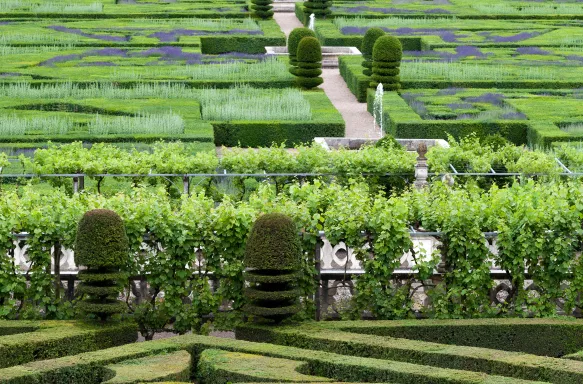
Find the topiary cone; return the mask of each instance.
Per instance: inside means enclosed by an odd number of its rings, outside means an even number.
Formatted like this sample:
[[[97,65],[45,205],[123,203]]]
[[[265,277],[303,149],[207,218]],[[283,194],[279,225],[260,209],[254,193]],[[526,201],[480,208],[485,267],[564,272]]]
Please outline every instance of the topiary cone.
[[[281,214],[265,214],[258,218],[250,233],[246,248],[244,262],[246,268],[245,278],[249,285],[244,292],[247,303],[243,308],[247,314],[279,322],[295,314],[300,310],[299,301],[300,290],[296,287],[300,272],[302,251],[296,226],[290,218]]]
[[[402,56],[402,44],[395,36],[385,35],[378,38],[375,43],[373,49],[373,60],[371,81],[369,85],[372,88],[376,88],[380,82],[383,84],[383,89],[387,91],[391,91],[400,89],[400,64]]]
[[[117,300],[121,290],[120,284],[126,277],[125,273],[120,272],[120,268],[125,267],[129,259],[129,243],[122,220],[113,210],[97,209],[85,213],[78,225],[75,247],[75,263],[80,266],[85,266],[89,268],[80,272],[78,276],[81,281],[78,290],[85,298],[78,303],[78,308],[84,312],[93,314],[105,321],[109,316],[125,312],[125,304]]]
[[[274,13],[272,9],[272,0],[251,0],[252,5],[249,7],[254,15],[263,19],[271,19]]]
[[[319,41],[314,37],[304,37],[298,45],[297,56],[297,68],[290,69],[290,72],[296,76],[296,84],[305,89],[310,89],[318,86],[323,83],[323,79],[320,76],[322,73],[321,67],[322,55],[321,47]]]
[[[303,27],[301,28],[296,28],[292,30],[288,38],[287,44],[289,57],[289,64],[296,67],[297,63],[296,56],[299,43],[303,37],[316,37],[315,32],[308,28]]]
[[[373,48],[375,43],[378,38],[385,35],[385,31],[378,27],[374,27],[368,29],[365,34],[361,46],[361,52],[364,59],[362,63],[363,68],[363,74],[367,76],[372,76],[372,60]]]

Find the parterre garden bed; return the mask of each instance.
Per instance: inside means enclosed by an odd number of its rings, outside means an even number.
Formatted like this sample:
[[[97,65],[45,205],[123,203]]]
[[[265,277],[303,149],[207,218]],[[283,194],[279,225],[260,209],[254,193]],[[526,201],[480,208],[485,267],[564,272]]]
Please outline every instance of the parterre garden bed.
[[[192,1],[164,2],[160,1],[52,2],[7,1],[0,4],[0,49],[3,59],[0,65],[0,80],[5,101],[0,108],[0,141],[13,144],[15,149],[32,142],[65,141],[150,143],[159,139],[247,146],[270,145],[274,142],[292,145],[310,141],[316,136],[344,136],[344,121],[322,91],[301,91],[293,87],[293,77],[288,71],[287,60],[266,56],[264,46],[285,45],[285,37],[274,20],[253,19],[246,2]]]
[[[42,360],[49,347],[37,341],[32,343],[40,354],[28,359],[28,363],[19,366],[19,360],[9,360],[0,371],[0,383],[138,383],[166,381],[171,382],[223,383],[266,382],[352,382],[419,383],[572,383],[580,381],[583,374],[583,364],[579,359],[579,352],[583,347],[583,326],[579,320],[557,320],[514,319],[510,320],[477,320],[309,323],[284,327],[250,325],[237,328],[237,337],[248,341],[189,335],[153,342],[134,344],[95,351],[89,346],[84,346],[87,352],[79,354],[81,346],[51,360]],[[27,332],[40,325],[31,322],[18,325],[1,324],[0,329]],[[25,333],[20,333],[21,346],[31,345]],[[0,346],[16,336],[0,336]],[[64,340],[62,336],[54,336],[55,342]]]
[[[580,141],[581,135],[579,127],[583,117],[582,101],[583,75],[583,29],[580,21],[583,5],[579,2],[510,2],[490,1],[475,3],[462,0],[439,1],[394,1],[389,3],[361,2],[334,3],[330,19],[316,22],[316,33],[324,45],[360,47],[366,30],[372,27],[378,27],[401,40],[404,50],[400,70],[402,89],[399,93],[386,94],[383,105],[387,132],[403,138],[446,138],[447,132],[459,137],[475,131],[480,136],[498,132],[515,143],[549,147],[554,141]],[[368,102],[371,111],[374,94],[367,90],[370,78],[362,74],[361,57],[340,57],[340,71],[348,86],[361,102]],[[486,100],[489,94],[497,95],[499,101]],[[301,5],[297,5],[297,14],[302,14]]]

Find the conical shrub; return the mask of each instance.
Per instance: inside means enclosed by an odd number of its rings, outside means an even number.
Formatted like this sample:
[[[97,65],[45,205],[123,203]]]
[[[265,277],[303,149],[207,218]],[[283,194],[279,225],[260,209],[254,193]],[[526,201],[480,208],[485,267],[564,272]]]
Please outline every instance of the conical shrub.
[[[271,19],[274,13],[272,5],[272,0],[251,0],[252,5],[250,7],[251,11],[254,16],[264,19]]]
[[[402,44],[395,36],[385,35],[378,38],[375,43],[373,49],[373,60],[372,73],[370,87],[375,88],[382,82],[384,91],[392,91],[400,89],[400,66],[402,55]]]
[[[78,289],[79,293],[84,294],[84,299],[78,303],[78,307],[83,312],[93,314],[102,320],[106,320],[109,316],[124,312],[126,307],[124,303],[117,300],[121,290],[121,286],[127,275],[121,271],[128,264],[129,254],[129,243],[122,220],[113,210],[97,209],[85,213],[78,225],[75,249],[75,263],[79,266],[84,266],[88,269],[81,271],[78,276],[81,282]]]
[[[323,83],[322,75],[322,51],[319,41],[314,37],[304,37],[298,45],[298,49],[296,54],[297,60],[297,66],[290,69],[290,72],[296,76],[296,84],[300,87],[306,89],[310,89],[318,86]]]
[[[367,76],[372,76],[372,62],[373,48],[375,43],[378,38],[385,35],[385,33],[382,29],[377,27],[372,27],[374,28],[369,28],[366,32],[360,49],[364,60],[363,60],[362,64],[363,68],[363,74]]]
[[[313,13],[317,18],[327,18],[325,17],[331,13],[332,0],[308,0],[303,3],[304,9],[304,13],[308,16]]]
[[[288,38],[287,44],[289,57],[289,64],[293,66],[297,66],[297,61],[296,56],[298,48],[299,43],[303,37],[316,37],[315,32],[308,28],[303,27],[301,28],[296,28],[292,30]]]
[[[301,257],[302,253],[296,225],[289,217],[281,214],[266,214],[259,217],[252,228],[247,243],[244,262],[246,268],[245,278],[249,285],[245,290],[246,304],[243,309],[247,314],[279,322],[293,315],[299,311],[299,291],[297,284],[300,274]]]

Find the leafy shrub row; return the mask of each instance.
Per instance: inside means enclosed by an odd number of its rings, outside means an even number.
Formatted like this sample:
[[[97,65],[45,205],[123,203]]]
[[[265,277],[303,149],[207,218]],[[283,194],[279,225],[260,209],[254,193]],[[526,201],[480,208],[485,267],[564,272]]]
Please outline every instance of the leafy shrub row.
[[[32,159],[20,156],[26,171],[38,174],[65,174],[69,173],[104,174],[124,174],[173,173],[177,174],[198,173],[212,174],[224,169],[231,173],[318,173],[357,174],[365,172],[376,173],[408,173],[413,171],[416,156],[401,150],[386,150],[369,146],[359,151],[340,150],[336,151],[327,151],[318,145],[298,147],[297,152],[291,152],[280,146],[246,150],[239,148],[224,150],[220,161],[213,152],[199,152],[193,155],[188,144],[180,143],[154,143],[152,152],[125,151],[112,145],[97,144],[88,149],[78,142],[59,146],[57,145],[37,150]]]
[[[63,321],[50,321],[34,322],[16,321],[4,322],[0,321],[0,328],[6,330],[22,330],[25,326],[25,332],[20,332],[16,334],[0,336],[0,368],[10,367],[38,360],[54,358],[107,348],[135,342],[137,338],[136,326],[130,323],[120,324],[97,324]]]
[[[237,202],[225,198],[220,204],[201,194],[174,200],[162,190],[136,189],[129,193],[107,197],[89,194],[68,195],[58,190],[46,196],[27,187],[17,193],[5,192],[0,198],[0,255],[0,284],[11,289],[0,294],[0,312],[3,317],[29,316],[68,317],[71,309],[54,285],[54,279],[47,271],[51,263],[50,248],[57,243],[69,249],[73,248],[78,219],[90,208],[107,208],[118,212],[123,217],[130,244],[130,271],[132,275],[146,275],[154,293],[164,291],[164,302],[158,302],[155,295],[149,299],[167,315],[176,318],[175,330],[200,329],[205,315],[217,310],[222,300],[231,300],[235,310],[243,306],[243,266],[244,246],[252,224],[260,213],[279,212],[291,217],[302,233],[303,276],[297,280],[303,297],[313,295],[315,284],[312,252],[322,229],[332,244],[344,242],[361,262],[366,273],[356,280],[357,292],[348,315],[359,318],[364,310],[378,318],[405,318],[416,314],[440,318],[463,317],[554,315],[561,310],[568,314],[583,307],[579,297],[583,287],[583,262],[576,254],[580,250],[583,189],[578,182],[535,182],[531,180],[504,188],[494,186],[485,191],[468,183],[463,190],[436,183],[424,191],[411,191],[387,199],[363,182],[346,187],[317,181],[281,188],[279,195],[270,184],[264,184],[245,201]],[[439,253],[415,252],[417,264],[410,277],[396,279],[392,272],[400,266],[402,255],[412,249],[410,228],[441,232]],[[30,283],[23,274],[15,273],[9,251],[13,246],[13,231],[29,233],[27,252],[31,262]],[[490,299],[495,284],[490,275],[490,260],[507,272],[510,288],[508,297],[495,304]],[[425,307],[415,309],[413,295],[419,283],[430,299]],[[498,231],[496,255],[490,252],[484,232]],[[440,281],[428,281],[439,263],[444,272]],[[218,291],[213,294],[208,283],[210,273],[220,282]],[[201,300],[185,305],[183,299],[192,293]],[[527,278],[536,286],[536,296],[525,288]],[[206,261],[202,270],[195,266],[201,257]],[[151,253],[141,252],[144,242],[150,246]]]

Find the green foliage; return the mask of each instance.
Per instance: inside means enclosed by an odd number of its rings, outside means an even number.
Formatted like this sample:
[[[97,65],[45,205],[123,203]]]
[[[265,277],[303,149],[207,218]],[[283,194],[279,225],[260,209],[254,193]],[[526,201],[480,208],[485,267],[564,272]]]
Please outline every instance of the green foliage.
[[[274,13],[271,0],[251,0],[252,5],[249,7],[254,15],[260,18],[265,19],[271,19]]]
[[[365,34],[363,40],[360,50],[364,59],[362,63],[363,68],[363,74],[366,76],[372,76],[372,64],[373,48],[375,43],[378,38],[385,35],[385,31],[378,27],[374,27],[368,29]]]
[[[301,266],[302,250],[298,234],[298,228],[291,218],[279,213],[271,213],[260,216],[255,222],[250,233],[245,252],[244,264],[247,269],[246,275],[252,286],[244,290],[248,302],[243,309],[248,314],[274,320],[278,322],[299,312],[301,308],[299,304],[300,291],[296,288],[296,279]],[[276,280],[270,280],[274,276]]]
[[[402,45],[399,39],[393,36],[389,35],[384,35],[377,38],[374,44],[372,53],[373,61],[377,61],[381,63],[400,63],[402,56]]]
[[[573,319],[491,319],[487,320],[447,321],[422,320],[363,322],[322,322],[280,327],[249,325],[238,327],[236,333],[238,339],[304,348],[335,353],[354,359],[361,357],[425,365],[424,373],[441,368],[479,372],[485,375],[500,375],[492,382],[529,382],[533,381],[540,382],[569,383],[575,381],[582,375],[579,366],[559,357],[569,351],[578,350],[581,345],[581,323]],[[464,382],[465,375],[459,370],[455,379]],[[318,374],[318,370],[312,368],[309,373]],[[437,378],[431,378],[428,382],[439,382]],[[501,344],[499,336],[507,342]],[[353,378],[362,380],[362,376]]]
[[[393,36],[388,35],[384,35],[377,38],[373,46],[372,59],[372,73],[370,87],[376,88],[381,82],[385,91],[392,91],[400,89],[400,78],[398,75],[400,72],[399,68],[402,55],[402,45],[399,39]]]
[[[320,44],[317,38],[308,36],[302,38],[298,45],[296,58],[297,60],[297,68],[290,72],[296,76],[296,84],[302,88],[309,89],[316,87],[324,82],[320,76],[322,72],[321,69],[322,53]]]
[[[108,279],[112,274],[116,274],[121,268],[126,267],[129,262],[129,242],[125,229],[123,221],[118,214],[113,211],[104,209],[95,209],[85,213],[79,223],[75,244],[75,261],[77,265],[90,267],[80,275],[81,285],[80,293],[84,294],[86,298],[78,303],[77,308],[85,313],[94,314],[103,320],[112,315],[125,312],[126,308],[125,303],[116,300],[121,290],[119,279]]]
[[[0,321],[0,350],[2,357],[0,361],[0,368],[10,367],[34,361],[55,358],[132,343],[138,339],[135,325],[130,323],[116,324],[97,324],[67,321]],[[17,329],[27,327],[16,334],[11,335],[10,329]]]
[[[303,27],[299,28],[296,28],[291,31],[287,41],[287,45],[289,57],[289,64],[292,66],[297,66],[297,61],[296,57],[298,50],[298,46],[301,40],[305,37],[316,37],[315,32],[308,28]]]
[[[387,134],[384,136],[379,140],[375,143],[375,147],[380,148],[382,148],[388,150],[397,150],[402,148],[401,144],[391,135]]]
[[[95,209],[85,213],[79,223],[77,231],[75,250],[75,264],[96,268],[123,267],[127,262],[128,258],[129,246],[123,222],[119,215],[110,210],[100,209]]]
[[[246,267],[259,270],[278,270],[282,271],[291,270],[295,270],[298,268],[301,251],[298,235],[298,230],[294,222],[288,217],[281,214],[273,213],[260,216],[255,222],[251,230],[247,243],[244,262]]]
[[[332,0],[308,0],[303,3],[303,7],[304,13],[308,16],[314,13],[317,18],[326,18],[326,16],[331,14]]]
[[[312,63],[322,62],[322,53],[320,44],[316,37],[307,36],[301,39],[298,45],[297,52],[296,56],[298,61],[298,67],[301,62]]]

